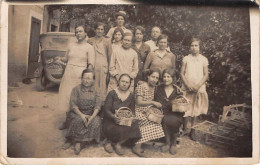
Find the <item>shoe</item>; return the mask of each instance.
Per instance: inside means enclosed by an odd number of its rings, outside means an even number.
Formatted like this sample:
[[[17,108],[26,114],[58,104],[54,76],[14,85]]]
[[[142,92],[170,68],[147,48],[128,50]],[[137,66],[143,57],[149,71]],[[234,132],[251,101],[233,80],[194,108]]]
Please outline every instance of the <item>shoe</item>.
[[[121,146],[122,145],[116,144],[113,146],[115,151],[118,155],[124,155],[124,151]]]
[[[109,153],[113,153],[114,151],[112,145],[111,147],[111,143],[106,143],[104,146],[105,151]]]
[[[177,153],[177,149],[176,146],[171,146],[169,152],[173,155],[175,155]]]
[[[141,157],[145,157],[144,152],[145,151],[139,148],[134,147],[133,149],[132,147],[132,152],[138,156]]]
[[[75,155],[79,155],[80,151],[81,151],[81,147],[80,143],[76,143],[74,147],[74,151]]]
[[[59,128],[59,130],[63,130],[67,128],[67,127],[64,121],[63,123]]]
[[[65,150],[71,147],[72,145],[72,144],[68,142],[62,145],[62,149]]]
[[[169,152],[170,146],[168,145],[163,145],[161,148],[161,152],[165,153],[168,152]]]

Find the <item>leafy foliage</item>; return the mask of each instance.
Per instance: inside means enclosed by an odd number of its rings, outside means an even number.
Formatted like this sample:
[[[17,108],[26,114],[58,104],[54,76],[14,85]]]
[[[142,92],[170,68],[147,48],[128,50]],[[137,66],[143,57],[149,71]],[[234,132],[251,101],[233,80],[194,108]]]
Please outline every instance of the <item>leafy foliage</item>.
[[[132,29],[137,25],[143,25],[146,29],[145,40],[149,39],[151,28],[156,25],[162,28],[164,34],[168,35],[170,41],[169,45],[172,51],[177,57],[177,70],[180,70],[182,60],[189,52],[190,38],[197,37],[201,39],[203,43],[201,50],[202,54],[208,58],[209,62],[209,69],[210,75],[207,84],[207,90],[209,95],[210,105],[209,113],[221,113],[224,105],[243,103],[251,104],[251,95],[250,44],[250,37],[249,12],[248,8],[236,7],[237,8],[215,7],[174,6],[152,5],[88,5],[84,6],[80,6],[67,6],[70,10],[74,18],[74,23],[83,22],[92,27],[96,21],[102,21],[113,26],[114,18],[113,14],[121,10],[127,11],[128,16],[126,27]]]

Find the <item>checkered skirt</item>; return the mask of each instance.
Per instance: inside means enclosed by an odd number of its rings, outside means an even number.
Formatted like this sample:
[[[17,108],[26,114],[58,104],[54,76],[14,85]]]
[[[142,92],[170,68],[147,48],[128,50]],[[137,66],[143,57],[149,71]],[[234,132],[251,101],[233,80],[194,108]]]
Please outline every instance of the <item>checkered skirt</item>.
[[[135,110],[137,119],[139,120],[139,124],[141,135],[142,138],[138,141],[137,140],[136,144],[147,142],[151,140],[159,139],[160,138],[165,136],[164,133],[162,126],[162,125],[151,121],[147,119],[146,115],[146,111],[148,107],[144,107],[136,106]],[[144,101],[149,101],[153,100],[154,96],[154,90],[149,90],[146,83],[144,83],[142,84],[137,86],[136,89],[136,96],[142,96]]]

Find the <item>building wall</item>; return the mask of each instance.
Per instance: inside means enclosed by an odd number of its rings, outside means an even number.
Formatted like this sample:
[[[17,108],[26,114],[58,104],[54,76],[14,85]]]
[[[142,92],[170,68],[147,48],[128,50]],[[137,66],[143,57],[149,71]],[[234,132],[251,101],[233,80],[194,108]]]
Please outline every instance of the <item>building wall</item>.
[[[18,77],[22,77],[26,76],[28,65],[29,50],[31,22],[31,18],[34,17],[37,19],[41,20],[41,33],[45,33],[47,29],[44,22],[43,23],[44,7],[43,5],[11,5],[9,6],[8,17],[9,15],[8,22],[8,73],[10,77],[10,73],[17,73]],[[11,74],[11,78],[13,78],[12,76]]]

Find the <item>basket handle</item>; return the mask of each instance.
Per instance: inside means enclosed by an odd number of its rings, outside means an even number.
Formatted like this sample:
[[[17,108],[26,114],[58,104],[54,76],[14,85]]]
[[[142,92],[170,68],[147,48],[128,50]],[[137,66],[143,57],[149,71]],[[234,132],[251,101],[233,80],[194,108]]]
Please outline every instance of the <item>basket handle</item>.
[[[126,109],[132,112],[132,110],[130,108],[126,107],[120,107],[119,109],[115,110],[116,112],[123,109]]]
[[[161,112],[162,113],[163,113],[162,108],[161,106],[161,108],[157,108],[157,107],[153,105],[149,105],[147,109],[148,109],[152,107],[154,107],[160,110]]]
[[[171,84],[174,86],[180,91],[178,92],[183,92],[181,88],[175,84]]]
[[[176,95],[175,99],[179,98],[183,98],[189,103],[190,102],[185,96],[181,95],[177,96]]]

